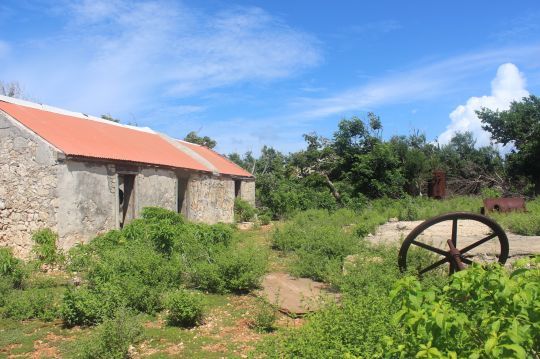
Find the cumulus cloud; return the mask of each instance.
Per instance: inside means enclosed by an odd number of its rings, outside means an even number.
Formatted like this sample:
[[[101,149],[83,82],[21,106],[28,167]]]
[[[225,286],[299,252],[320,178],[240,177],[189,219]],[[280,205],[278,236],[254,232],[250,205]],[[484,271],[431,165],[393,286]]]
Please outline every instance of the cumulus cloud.
[[[519,100],[529,95],[526,89],[526,81],[523,75],[513,63],[506,63],[499,66],[496,76],[491,83],[491,96],[472,97],[467,100],[466,104],[459,106],[453,111],[449,115],[451,122],[443,133],[439,137],[439,143],[447,144],[455,133],[469,131],[473,133],[477,140],[477,146],[484,146],[490,144],[490,134],[482,129],[480,120],[475,111],[485,108],[502,111],[508,109],[512,101]]]

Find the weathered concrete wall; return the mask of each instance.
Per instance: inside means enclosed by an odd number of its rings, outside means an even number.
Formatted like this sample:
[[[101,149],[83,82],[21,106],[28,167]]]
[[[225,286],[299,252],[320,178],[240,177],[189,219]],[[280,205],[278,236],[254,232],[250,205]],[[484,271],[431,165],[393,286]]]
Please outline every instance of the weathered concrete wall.
[[[14,254],[20,257],[27,257],[30,253],[32,246],[31,233],[42,228],[50,228],[56,231],[56,215],[58,204],[54,194],[57,186],[57,172],[59,167],[57,159],[58,152],[39,137],[17,122],[0,112],[0,246],[8,246],[13,248]]]
[[[136,212],[140,215],[143,208],[151,206],[156,207],[160,207],[175,211],[177,210],[177,179],[175,171],[153,168],[143,168],[137,176],[135,184]]]
[[[234,221],[234,195],[235,189],[233,180],[229,178],[217,177],[209,175],[203,175],[195,174],[190,177],[186,199],[187,209],[187,216],[189,220],[213,224],[218,222],[231,223]]]
[[[255,201],[255,181],[253,180],[242,180],[240,188],[240,198],[250,203],[254,208],[256,204]]]
[[[56,195],[58,199],[58,224],[59,248],[67,249],[78,243],[87,242],[97,235],[117,227],[117,180],[114,165],[82,162],[69,160],[60,168]]]

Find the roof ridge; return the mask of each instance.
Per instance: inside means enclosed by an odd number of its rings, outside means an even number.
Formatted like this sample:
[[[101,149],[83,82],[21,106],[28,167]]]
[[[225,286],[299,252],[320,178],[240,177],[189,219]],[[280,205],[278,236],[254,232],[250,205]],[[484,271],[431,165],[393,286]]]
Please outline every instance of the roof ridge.
[[[95,116],[85,114],[81,112],[77,112],[64,109],[44,104],[29,101],[11,97],[0,95],[0,101],[22,106],[36,109],[58,114],[68,116],[75,117],[81,119],[94,121],[102,123],[108,125],[117,126],[134,130],[150,133],[155,133],[157,132],[148,127],[141,127],[130,125],[123,124],[112,121],[106,120],[102,118]]]
[[[215,174],[219,174],[220,173],[216,166],[215,166],[208,160],[204,157],[193,150],[180,143],[175,139],[165,134],[161,133],[155,133],[159,136],[168,142],[176,148],[189,156],[195,160],[202,164]]]

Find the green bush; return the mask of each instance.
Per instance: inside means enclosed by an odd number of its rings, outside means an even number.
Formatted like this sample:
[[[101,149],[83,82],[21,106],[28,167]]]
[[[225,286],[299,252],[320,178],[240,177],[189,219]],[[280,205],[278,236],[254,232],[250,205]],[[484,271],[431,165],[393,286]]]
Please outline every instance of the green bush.
[[[164,221],[172,225],[178,225],[184,223],[185,221],[181,214],[176,212],[161,208],[157,207],[146,207],[142,209],[141,217],[145,220],[152,222],[160,222]]]
[[[102,286],[99,291],[89,289],[84,287],[78,288],[68,288],[64,294],[62,304],[60,310],[60,315],[64,323],[68,327],[72,327],[76,325],[80,325],[87,326],[97,324],[101,322],[115,312],[117,308],[126,306],[126,302],[120,289],[109,286]]]
[[[354,228],[357,215],[353,211],[342,209],[332,213],[322,210],[311,210],[300,213],[282,227],[275,230],[272,243],[275,248],[287,252],[294,252],[295,258],[291,264],[290,270],[297,276],[307,277],[317,280],[326,280],[337,270],[339,271],[344,258],[356,251],[359,244],[358,238],[354,233]]]
[[[56,243],[58,239],[58,235],[48,228],[46,229],[39,230],[32,235],[32,239],[35,243],[35,244],[32,250],[35,255],[40,263],[51,265],[53,264],[57,264],[62,261],[62,255],[58,252]]]
[[[126,309],[117,310],[112,318],[107,319],[97,327],[95,331],[89,338],[82,341],[79,351],[79,357],[91,359],[99,359],[103,358],[118,359],[130,358],[129,349],[131,345],[143,339],[143,327],[139,318],[134,315]]]
[[[256,213],[255,209],[246,201],[238,197],[234,200],[234,206],[235,218],[237,222],[247,222],[255,220]]]
[[[392,354],[409,357],[426,357],[431,353],[433,357],[475,357],[516,358],[537,357],[540,351],[540,313],[538,305],[540,297],[540,256],[530,262],[524,260],[517,264],[518,269],[510,272],[498,265],[493,265],[488,268],[477,266],[454,274],[450,283],[443,288],[430,287],[423,284],[414,277],[408,277],[398,282],[392,293],[393,300],[400,306],[393,319],[403,328],[403,336],[389,341]]]
[[[259,219],[261,225],[266,225],[270,224],[271,220],[272,219],[270,214],[266,214],[266,213],[258,216],[258,220]]]
[[[250,323],[250,327],[254,329],[260,333],[271,332],[276,329],[276,322],[277,318],[275,306],[269,303],[265,300],[259,298],[254,314],[252,321]]]
[[[4,317],[20,320],[33,319],[39,319],[49,321],[56,319],[58,316],[59,303],[54,294],[50,289],[30,288],[32,289],[20,290],[15,290],[10,292],[5,300],[4,307],[2,313]]]
[[[21,261],[13,256],[11,249],[7,248],[0,248],[0,279],[6,282],[9,282],[11,287],[19,289],[23,287],[23,282],[27,275],[26,271],[24,269],[22,261]]]
[[[10,278],[7,278],[0,276],[0,308],[4,306],[6,302],[6,300],[13,288],[13,284]]]
[[[151,314],[164,309],[163,294],[184,283],[192,287],[218,293],[249,290],[257,285],[260,277],[264,273],[265,254],[253,250],[245,249],[237,244],[233,245],[233,228],[224,224],[213,225],[188,223],[174,212],[156,208],[144,210],[143,218],[134,220],[119,231],[112,231],[96,238],[88,244],[79,246],[69,252],[68,268],[79,272],[86,280],[83,288],[67,289],[62,310],[62,318],[67,326],[80,325],[92,325],[105,320],[115,307],[123,306],[135,311]]]
[[[216,262],[221,278],[223,279],[224,287],[227,291],[234,292],[247,292],[258,287],[260,283],[260,279],[265,272],[266,268],[266,253],[260,251],[262,250],[253,246],[248,246],[244,247],[234,247],[222,252],[217,255]]]
[[[168,294],[166,300],[166,308],[168,311],[166,319],[168,324],[172,326],[189,327],[195,326],[201,323],[203,318],[203,302],[200,294],[198,294],[184,290],[176,290]]]

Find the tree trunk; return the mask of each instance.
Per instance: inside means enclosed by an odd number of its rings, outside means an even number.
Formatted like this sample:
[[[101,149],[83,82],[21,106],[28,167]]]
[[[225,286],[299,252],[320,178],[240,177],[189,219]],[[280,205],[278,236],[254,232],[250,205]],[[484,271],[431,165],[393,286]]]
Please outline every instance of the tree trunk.
[[[325,179],[327,184],[330,189],[332,194],[338,203],[342,204],[341,199],[341,197],[335,186],[329,178],[327,174],[323,174],[323,176]]]

